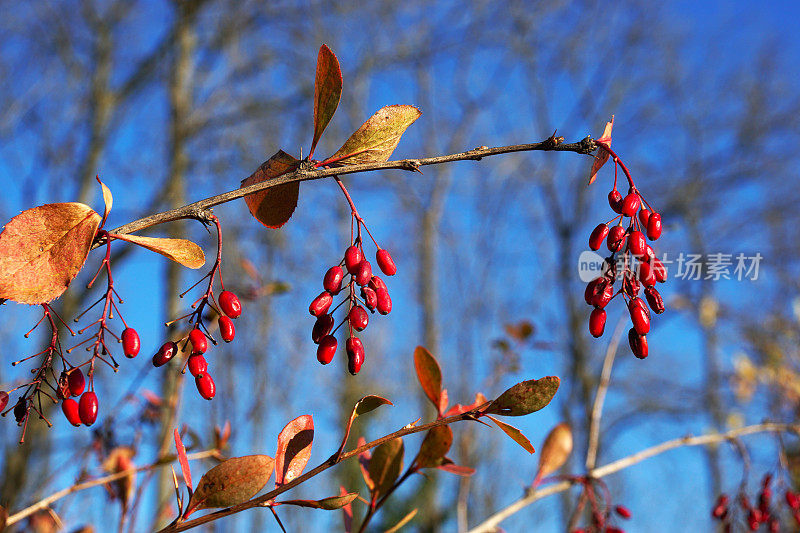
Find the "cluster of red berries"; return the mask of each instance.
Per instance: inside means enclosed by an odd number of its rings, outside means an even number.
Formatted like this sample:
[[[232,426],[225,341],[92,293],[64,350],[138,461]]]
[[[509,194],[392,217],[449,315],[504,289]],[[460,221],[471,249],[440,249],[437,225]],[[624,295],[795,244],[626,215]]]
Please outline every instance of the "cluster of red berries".
[[[612,533],[625,533],[624,529],[618,527],[608,526],[606,523],[610,513],[603,514],[598,509],[592,512],[592,527],[588,529],[580,528],[571,531],[574,533],[587,533],[591,532]],[[614,511],[616,515],[624,519],[630,519],[632,515],[629,509],[621,505],[614,506]]]
[[[752,504],[745,493],[740,493],[737,499],[740,507],[745,516],[748,528],[752,531],[758,531],[762,525],[766,525],[771,533],[782,531],[777,511],[772,507],[772,491],[771,487],[772,475],[767,473],[762,480],[761,489],[758,495],[756,507]],[[729,532],[732,528],[732,516],[735,511],[735,507],[732,508],[730,498],[725,494],[721,494],[716,501],[712,511],[712,517],[722,522],[724,531]],[[800,527],[800,494],[789,489],[785,493],[785,503],[789,508],[796,525]]]
[[[606,322],[606,305],[620,293],[626,302],[633,326],[629,331],[628,338],[631,349],[636,357],[642,359],[648,356],[647,334],[650,330],[650,309],[657,314],[663,313],[665,309],[662,297],[655,287],[656,283],[667,281],[666,269],[647,241],[659,239],[662,232],[661,215],[650,207],[634,186],[624,198],[615,186],[608,196],[609,205],[618,215],[608,222],[598,225],[589,236],[589,245],[592,250],[599,250],[604,242],[611,253],[605,260],[603,275],[589,282],[585,291],[585,302],[593,307],[589,320],[589,331],[596,338],[602,336]],[[621,287],[615,291],[614,283],[621,278]],[[643,286],[646,302],[638,295]]]
[[[96,393],[92,390],[85,391],[86,381],[83,373],[80,368],[76,367],[62,373],[58,381],[57,396],[62,399],[62,411],[65,417],[73,426],[77,427],[83,424],[90,426],[94,424],[98,415],[99,403]],[[80,397],[77,402],[73,397]]]
[[[188,368],[189,372],[195,379],[196,386],[201,397],[210,401],[215,396],[216,390],[215,382],[208,371],[208,364],[204,355],[208,349],[208,341],[217,344],[214,339],[204,328],[202,322],[199,318],[184,341],[183,352],[190,343],[191,345],[190,354],[184,364],[184,371]],[[235,336],[235,327],[232,320],[238,318],[242,312],[241,304],[238,298],[233,292],[225,290],[219,294],[218,301],[220,311],[218,320],[218,324],[221,338],[227,343],[232,341]],[[168,363],[179,351],[178,343],[172,341],[167,341],[159,349],[153,357],[153,365],[158,368]]]
[[[343,260],[339,264],[328,269],[323,280],[324,291],[312,301],[309,307],[309,313],[317,318],[312,330],[312,340],[318,345],[317,358],[322,365],[330,363],[336,352],[338,344],[334,334],[337,328],[347,321],[349,332],[345,347],[348,359],[348,371],[354,375],[359,372],[365,358],[363,343],[352,331],[363,331],[369,323],[369,313],[376,312],[385,315],[391,312],[392,302],[386,285],[380,277],[373,275],[371,263],[365,258],[360,236],[346,249]],[[376,262],[382,273],[388,276],[394,275],[397,269],[388,251],[379,247],[376,253]],[[346,318],[336,328],[333,313],[347,301],[349,306]],[[348,296],[332,309],[333,299],[347,285],[349,292]],[[350,276],[349,280],[345,280],[345,270]],[[360,296],[355,294],[358,286]]]

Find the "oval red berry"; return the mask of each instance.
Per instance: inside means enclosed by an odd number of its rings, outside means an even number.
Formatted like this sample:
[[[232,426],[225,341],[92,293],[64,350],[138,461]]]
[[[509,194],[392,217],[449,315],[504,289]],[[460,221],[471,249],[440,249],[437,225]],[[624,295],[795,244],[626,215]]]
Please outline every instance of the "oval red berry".
[[[326,273],[323,280],[323,285],[324,289],[334,295],[340,292],[344,275],[342,268],[338,266],[333,266]]]
[[[345,250],[345,257],[344,255],[346,270],[351,274],[355,274],[358,266],[364,258],[362,250],[358,246],[352,245]]]
[[[624,227],[617,225],[610,229],[607,238],[607,246],[609,250],[613,252],[617,252],[621,250],[624,244],[625,240],[625,233],[626,231]]]
[[[362,287],[361,292],[362,299],[364,300],[365,305],[369,310],[374,311],[377,305],[377,293],[370,287]]]
[[[123,352],[127,358],[133,358],[137,356],[140,350],[140,339],[138,334],[135,329],[129,327],[124,329],[121,336]]]
[[[92,391],[86,391],[81,397],[79,403],[79,411],[80,421],[87,426],[90,426],[97,420],[99,405],[96,394]]]
[[[197,377],[198,375],[206,372],[208,368],[207,362],[202,354],[197,353],[190,356],[187,363],[187,367],[191,375]]]
[[[604,223],[597,226],[592,232],[589,238],[589,245],[590,249],[594,250],[598,250],[608,235],[609,231],[608,225]]]
[[[372,277],[369,283],[369,287],[375,291],[384,290],[388,290],[388,289],[384,281],[380,277],[376,276],[372,276]]]
[[[9,400],[9,396],[7,392],[5,391],[0,391],[0,411],[2,411],[7,405]]]
[[[392,276],[396,274],[397,269],[395,264],[391,256],[387,250],[383,249],[379,249],[376,253],[376,261],[380,269],[384,274],[388,276]]]
[[[609,204],[613,211],[617,213],[621,213],[622,207],[623,198],[620,192],[616,188],[609,192],[608,196],[608,200]]]
[[[331,335],[326,335],[320,340],[317,352],[317,359],[322,364],[327,364],[331,362],[336,352],[338,343],[335,337]]]
[[[81,422],[81,418],[79,412],[79,406],[78,402],[71,398],[66,398],[62,403],[62,411],[69,423],[76,427],[80,426]]]
[[[647,287],[644,292],[649,306],[656,314],[660,314],[665,311],[665,307],[662,296],[660,294],[656,289],[652,287]]]
[[[334,319],[332,315],[328,314],[323,314],[317,318],[312,329],[312,341],[317,344],[319,344],[323,338],[330,333],[334,325]]]
[[[72,396],[80,396],[84,392],[85,384],[85,380],[83,372],[78,368],[74,368],[69,372],[67,376],[69,391]]]
[[[649,218],[648,222],[646,226],[647,234],[649,239],[653,240],[657,240],[661,236],[662,230],[662,226],[661,215],[658,213],[653,213]]]
[[[387,290],[383,289],[377,291],[377,304],[376,308],[380,314],[385,315],[390,313],[392,309],[392,301]]]
[[[190,331],[189,337],[189,341],[192,346],[192,353],[205,353],[207,349],[208,345],[208,340],[203,331],[196,327]]]
[[[358,331],[364,330],[367,326],[369,322],[369,315],[363,307],[359,306],[354,306],[350,311],[348,317],[351,326]]]
[[[592,336],[598,338],[603,335],[604,329],[606,322],[606,311],[603,309],[595,308],[592,312],[590,316],[589,323],[589,330]]]
[[[365,356],[363,345],[360,339],[356,337],[349,337],[346,342],[346,350],[348,358],[348,370],[352,375],[356,375],[359,371],[364,362]]]
[[[214,381],[209,374],[207,372],[196,375],[195,380],[198,391],[203,398],[210,401],[215,395],[216,390]]]
[[[229,317],[225,316],[220,316],[218,320],[218,324],[221,336],[224,342],[231,342],[235,337],[235,327],[233,321]]]
[[[645,237],[643,233],[637,230],[633,230],[630,234],[628,238],[628,246],[630,251],[637,257],[644,257],[646,253],[646,247],[647,245]]]
[[[326,313],[330,307],[332,303],[332,298],[331,294],[326,291],[324,291],[314,299],[309,306],[309,311],[312,316],[319,316]]]
[[[638,215],[640,223],[643,228],[647,228],[648,221],[651,215],[651,211],[648,209],[644,208],[640,210]]]
[[[628,333],[629,344],[634,355],[638,358],[643,359],[648,356],[648,347],[646,335],[639,335],[634,328],[631,328]]]
[[[177,343],[169,341],[162,345],[156,353],[153,358],[153,364],[156,368],[162,366],[171,360],[176,354],[178,350]]]
[[[354,274],[356,283],[360,286],[364,286],[368,284],[372,277],[372,271],[371,264],[365,259],[359,263]]]
[[[621,213],[626,216],[631,217],[635,215],[638,210],[640,206],[640,200],[639,196],[634,192],[630,192],[624,199],[622,204]]]
[[[241,315],[242,309],[241,304],[237,296],[230,291],[223,291],[218,298],[218,302],[223,313],[232,319],[236,319]]]

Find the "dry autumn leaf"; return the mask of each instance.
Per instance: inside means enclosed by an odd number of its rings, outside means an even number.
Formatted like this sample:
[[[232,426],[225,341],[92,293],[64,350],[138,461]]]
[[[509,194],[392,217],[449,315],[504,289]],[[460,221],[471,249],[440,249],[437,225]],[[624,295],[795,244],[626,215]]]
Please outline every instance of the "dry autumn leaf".
[[[203,266],[205,262],[205,257],[201,248],[193,242],[185,239],[161,238],[139,236],[133,235],[111,234],[112,237],[141,246],[149,250],[160,254],[189,268],[197,269]]]
[[[190,499],[184,516],[188,516],[194,510],[208,508],[228,507],[248,500],[257,494],[266,484],[271,476],[275,463],[271,457],[264,455],[251,455],[227,460],[214,467],[203,475]]]
[[[61,295],[66,289],[85,263],[101,219],[100,215],[85,204],[76,203],[47,204],[24,211],[10,220],[0,235],[0,298],[27,304],[37,304],[46,303]]]
[[[541,479],[553,473],[563,466],[569,457],[573,447],[573,438],[571,430],[567,423],[560,423],[553,428],[548,435],[543,443],[539,460],[538,471],[534,482],[534,486],[538,485]]]
[[[309,155],[311,157],[322,134],[337,109],[341,96],[343,79],[339,63],[335,55],[324,43],[320,48],[318,55],[315,83],[314,106],[314,133]]]
[[[244,199],[252,216],[268,228],[279,228],[289,220],[297,205],[299,194],[299,181],[279,185],[247,195]],[[252,175],[242,181],[241,187],[250,186],[295,170],[299,165],[301,161],[281,150],[260,166]]]
[[[314,434],[314,427],[311,415],[303,415],[288,423],[280,433],[278,437],[278,442],[275,460],[276,470],[276,487],[289,482],[302,473],[310,458]]]
[[[437,409],[438,411],[440,407],[440,399],[442,383],[442,374],[438,363],[431,353],[422,346],[418,346],[414,352],[414,359],[415,369],[420,383],[426,395]]]
[[[588,183],[589,186],[594,182],[601,167],[605,164],[609,157],[609,154],[606,150],[600,149],[598,154],[594,160],[590,172],[590,177]],[[610,122],[607,122],[601,137],[597,139],[597,142],[610,146],[612,141],[612,132],[614,120],[613,114]]]
[[[422,114],[419,109],[410,105],[390,105],[380,109],[354,132],[339,150],[328,159],[332,164],[341,165],[348,165],[379,162],[387,161],[397,146],[403,133]]]

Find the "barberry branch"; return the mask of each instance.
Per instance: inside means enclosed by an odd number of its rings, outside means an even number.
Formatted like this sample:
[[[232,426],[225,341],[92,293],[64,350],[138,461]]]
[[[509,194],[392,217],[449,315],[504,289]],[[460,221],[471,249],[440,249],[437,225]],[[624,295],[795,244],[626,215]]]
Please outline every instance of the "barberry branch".
[[[607,476],[628,468],[645,460],[677,448],[695,446],[711,446],[744,436],[765,433],[793,433],[800,436],[800,424],[763,423],[734,429],[724,433],[713,433],[697,436],[688,436],[677,438],[655,445],[597,468],[590,470],[587,477],[596,479]],[[575,484],[575,481],[562,481],[541,489],[527,488],[523,497],[492,515],[481,523],[468,531],[468,533],[489,533],[494,531],[501,522],[537,501],[551,495],[566,491]]]
[[[162,458],[150,464],[136,468],[127,469],[122,471],[76,484],[56,492],[21,510],[8,517],[6,524],[8,526],[12,525],[43,509],[47,509],[55,502],[71,494],[98,486],[107,484],[137,473],[154,470],[165,467],[173,463]],[[214,449],[197,452],[186,455],[189,460],[196,460],[219,456],[219,450]]]
[[[342,166],[331,168],[314,169],[312,165],[302,165],[296,170],[256,184],[222,193],[178,208],[147,216],[114,229],[109,233],[118,234],[129,234],[159,224],[183,219],[196,218],[206,219],[210,208],[274,186],[295,182],[319,179],[334,176],[379,170],[394,169],[417,171],[423,166],[470,160],[478,161],[486,157],[516,152],[535,151],[564,151],[587,155],[596,150],[597,145],[591,137],[587,137],[580,141],[572,143],[563,143],[563,137],[553,135],[538,143],[510,145],[490,148],[482,146],[468,151],[453,154],[417,159],[410,159]]]

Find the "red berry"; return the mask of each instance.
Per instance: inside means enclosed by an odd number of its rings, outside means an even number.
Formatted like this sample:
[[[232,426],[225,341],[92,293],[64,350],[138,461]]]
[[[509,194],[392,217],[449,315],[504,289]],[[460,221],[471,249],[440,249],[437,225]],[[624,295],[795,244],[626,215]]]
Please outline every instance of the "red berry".
[[[348,370],[352,375],[356,375],[360,370],[365,358],[363,345],[360,339],[356,337],[349,337],[346,342],[346,350],[348,358]]]
[[[589,245],[590,249],[595,250],[599,249],[609,233],[609,229],[608,225],[604,223],[597,226],[592,232],[589,238]]]
[[[607,237],[607,246],[610,251],[615,252],[620,251],[624,244],[625,228],[621,226],[617,225],[610,229],[610,231]]]
[[[2,411],[7,405],[9,400],[9,396],[7,392],[3,391],[0,391],[0,411]]]
[[[630,234],[628,238],[628,247],[630,251],[635,255],[633,256],[641,257],[645,256],[647,243],[644,234],[637,230],[633,230]]]
[[[195,376],[195,380],[198,391],[203,398],[210,401],[215,395],[216,390],[214,381],[208,373],[204,372]]]
[[[665,307],[662,296],[660,294],[656,289],[652,287],[647,287],[644,292],[649,306],[656,314],[660,314],[665,311]]]
[[[85,379],[83,374],[80,368],[73,368],[67,375],[69,389],[71,396],[80,396],[84,392],[85,384]]]
[[[232,341],[235,337],[235,327],[233,321],[228,317],[223,315],[219,317],[218,322],[221,337],[226,343]]]
[[[604,278],[596,285],[591,303],[594,306],[601,309],[605,307],[611,300],[614,294],[614,289],[612,283]]]
[[[333,266],[326,273],[323,280],[323,285],[324,289],[334,295],[340,292],[344,275],[342,268],[338,266]]]
[[[348,317],[350,325],[358,331],[362,331],[367,327],[369,320],[368,314],[364,308],[360,306],[355,306],[349,311]]]
[[[168,341],[161,346],[153,358],[153,364],[156,368],[162,366],[171,360],[176,354],[178,350],[177,343],[170,341]]]
[[[589,330],[592,336],[599,339],[603,334],[606,321],[606,311],[603,309],[595,308],[592,312],[590,316],[589,323]]]
[[[208,341],[205,335],[199,328],[195,327],[195,328],[191,330],[189,336],[189,340],[192,345],[192,353],[205,353],[207,349],[208,345]]]
[[[396,274],[397,269],[395,264],[391,256],[387,250],[379,248],[376,254],[376,261],[380,269],[384,274],[388,276],[392,276]]]
[[[27,401],[21,397],[16,404],[13,411],[15,417],[15,421],[19,424],[23,421],[27,413]]]
[[[787,504],[791,509],[796,510],[800,509],[800,498],[797,494],[790,490],[787,490],[785,494],[785,499]]]
[[[646,335],[650,329],[650,321],[645,304],[641,298],[637,297],[632,299],[629,304],[629,311],[634,328],[639,335]]]
[[[140,339],[138,334],[135,329],[129,327],[124,329],[121,336],[123,352],[127,358],[133,358],[137,356],[140,350]]]
[[[651,259],[653,270],[654,275],[657,281],[662,283],[667,280],[667,271],[662,262],[656,257],[652,257]]]
[[[98,400],[96,394],[92,391],[86,391],[81,397],[79,403],[79,413],[80,421],[87,426],[91,426],[96,421],[98,413]]]
[[[662,230],[662,226],[661,215],[658,213],[654,213],[650,216],[646,226],[647,234],[649,239],[653,240],[657,240],[661,236]]]
[[[332,298],[331,294],[326,291],[324,291],[312,301],[309,307],[309,311],[311,315],[315,316],[319,316],[326,313],[330,307],[332,303]]]
[[[592,305],[592,301],[598,285],[607,278],[602,277],[598,277],[588,283],[585,290],[584,294],[584,298],[587,305]]]
[[[621,213],[626,216],[631,217],[635,215],[638,210],[640,206],[640,201],[639,196],[635,192],[631,192],[624,198],[621,209]]]
[[[361,291],[361,295],[366,307],[372,311],[374,311],[377,305],[377,295],[376,291],[369,287],[362,287]]]
[[[779,533],[780,529],[780,523],[777,518],[774,518],[774,517],[770,519],[769,524],[769,531],[772,533]]]
[[[609,204],[613,211],[617,213],[621,213],[623,200],[621,193],[615,188],[608,194],[608,200]]]
[[[380,314],[385,315],[390,313],[392,308],[392,303],[391,299],[387,290],[384,289],[376,291],[377,297],[377,309]]]
[[[377,293],[380,289],[389,291],[386,285],[380,277],[376,276],[372,276],[372,277],[369,283],[369,287],[373,289]]]
[[[356,245],[350,245],[345,252],[345,257],[344,255],[346,270],[351,274],[355,274],[358,266],[364,258],[362,250]]]
[[[642,208],[639,212],[638,217],[642,228],[646,228],[648,223],[648,221],[651,215],[652,214],[650,210],[645,208]]]
[[[194,354],[190,355],[187,364],[188,369],[191,375],[197,377],[197,376],[206,372],[208,368],[208,364],[203,355],[199,353]]]
[[[327,364],[331,362],[336,352],[338,343],[335,337],[331,335],[326,335],[320,340],[317,352],[317,359],[322,364]]]
[[[634,355],[638,358],[643,359],[648,356],[648,349],[647,340],[645,335],[639,335],[634,328],[631,328],[628,333],[629,344]]]
[[[639,278],[642,283],[647,287],[653,287],[656,282],[656,278],[653,270],[651,261],[647,261],[639,264]]]
[[[718,519],[722,520],[727,514],[727,506],[722,504],[718,504],[713,508],[712,513],[712,517]]]
[[[236,319],[241,315],[242,309],[241,304],[237,296],[233,293],[229,291],[223,291],[218,298],[218,302],[223,313],[232,319]]]
[[[365,258],[359,264],[354,275],[356,283],[360,286],[364,286],[368,284],[372,277],[372,271],[371,264]]]
[[[625,507],[621,505],[619,505],[615,507],[615,509],[616,513],[621,517],[625,519],[630,519],[632,515],[631,514],[630,510],[629,510]]]
[[[62,411],[69,423],[76,427],[80,426],[81,422],[81,418],[79,412],[79,406],[78,402],[71,398],[66,398],[62,403]]]
[[[334,326],[334,319],[332,315],[328,314],[323,314],[317,318],[312,329],[312,339],[314,343],[319,344],[322,338],[328,335]]]

